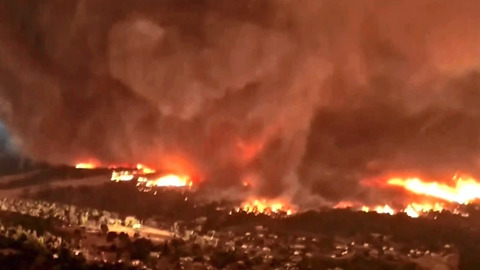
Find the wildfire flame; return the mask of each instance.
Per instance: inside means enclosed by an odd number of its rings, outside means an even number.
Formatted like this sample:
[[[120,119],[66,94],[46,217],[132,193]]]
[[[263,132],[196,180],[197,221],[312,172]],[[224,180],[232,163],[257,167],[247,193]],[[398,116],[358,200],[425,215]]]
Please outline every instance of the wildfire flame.
[[[150,168],[142,164],[137,164],[136,167],[137,170],[142,172],[144,174],[151,174],[156,172],[156,170]]]
[[[158,187],[192,187],[193,183],[188,176],[185,176],[173,174],[169,174],[154,180],[148,180],[147,178],[143,177],[139,178],[139,182],[145,182],[146,186],[149,187],[155,186]]]
[[[239,156],[243,162],[249,162],[256,157],[263,147],[263,143],[259,142],[252,142],[248,143],[241,141],[240,140],[237,144],[237,148],[239,152]]]
[[[376,212],[380,214],[386,214],[393,215],[398,211],[395,211],[392,207],[387,204],[383,205],[379,205],[371,207],[367,206],[355,206],[359,204],[356,204],[351,202],[345,201],[343,201],[334,206],[334,208],[339,209],[348,208],[352,208],[357,209],[364,212]]]
[[[337,204],[334,208],[351,208],[356,209],[363,212],[375,212],[380,214],[384,214],[393,215],[402,212],[411,217],[416,218],[420,216],[425,213],[432,212],[440,212],[444,209],[444,205],[440,203],[431,204],[429,203],[411,203],[407,205],[404,209],[400,208],[401,209],[395,209],[391,206],[387,204],[383,205],[377,205],[372,207],[363,205],[364,206],[359,206],[360,204],[349,202],[344,201]]]
[[[370,206],[344,201],[337,204],[334,208],[352,208],[362,211],[393,215],[401,211],[411,217],[416,218],[427,212],[440,212],[446,208],[445,204],[439,201],[462,204],[467,204],[480,199],[480,182],[471,177],[454,175],[450,184],[444,182],[432,181],[428,182],[418,178],[389,178],[386,182],[388,185],[402,187],[406,190],[414,194],[421,195],[429,199],[423,202],[425,203],[412,202],[406,202],[403,207],[395,208],[388,204]],[[135,179],[138,181],[137,185],[143,185],[147,187],[185,187],[192,188],[193,182],[187,174],[177,174],[171,173],[152,180],[152,177],[157,171],[142,164],[136,164],[136,166],[131,166],[129,170],[115,170],[118,168],[127,168],[130,166],[113,166],[107,167],[113,170],[111,180],[117,182],[131,181]],[[278,213],[286,213],[288,216],[295,212],[294,207],[282,200],[271,200],[256,198],[251,198],[242,203],[237,211],[242,210],[246,212],[267,214]],[[253,145],[240,144],[239,147],[245,155],[245,159],[251,158],[261,149],[261,145],[251,144]],[[99,167],[99,163],[90,161],[76,164],[75,167],[79,169],[94,169]],[[250,187],[252,184],[250,180],[246,178],[243,182],[243,187]],[[174,162],[176,165],[184,163]],[[453,209],[454,212],[459,210]]]
[[[156,170],[139,163],[134,166],[124,165],[112,165],[107,167],[112,170],[111,181],[116,182],[126,182],[131,181],[135,179],[140,183],[148,187],[192,187],[193,183],[189,176],[185,175],[173,174],[168,174],[160,177],[156,179],[150,179],[149,175],[156,173]],[[98,162],[84,162],[74,165],[78,169],[94,169],[99,167]],[[119,170],[118,168],[131,168],[129,169]]]
[[[103,166],[103,167],[111,169],[124,168],[131,168],[141,172],[144,174],[149,174],[154,173],[157,171],[151,168],[150,168],[143,164],[138,163],[134,166],[130,165],[121,165],[117,164],[108,166]],[[99,162],[89,161],[87,162],[83,162],[75,164],[75,168],[80,169],[93,169],[98,168],[102,166]]]
[[[406,179],[394,178],[389,180],[387,184],[404,187],[407,190],[419,195],[423,195],[451,202],[456,202],[462,204],[466,204],[480,198],[480,183],[473,178],[469,177],[464,177],[454,176],[453,181],[455,185],[451,186],[443,183],[435,182],[426,182],[418,178],[412,178]]]
[[[433,211],[434,212],[440,212],[444,209],[443,205],[439,203],[431,204],[426,204],[410,203],[403,211],[409,216],[415,218],[419,217],[420,215],[424,213]]]
[[[382,205],[384,206],[379,206],[375,207],[375,212],[382,214],[386,214],[393,215],[395,214],[395,211],[388,205]]]
[[[134,179],[135,177],[135,176],[132,172],[126,171],[113,171],[112,174],[111,181],[117,182],[130,181]]]
[[[366,212],[374,212],[392,215],[401,211],[411,217],[416,218],[428,212],[440,212],[444,210],[449,210],[456,214],[464,216],[468,216],[467,212],[463,214],[455,204],[468,204],[476,200],[480,199],[480,182],[471,177],[455,175],[450,183],[434,181],[425,181],[419,178],[390,178],[385,182],[391,186],[397,186],[402,187],[406,190],[414,194],[423,196],[422,203],[407,201],[402,208],[395,208],[388,204],[375,206],[366,206],[359,203],[355,203],[344,201],[337,204],[334,208],[351,208]],[[376,182],[366,182],[367,185]]]
[[[92,162],[89,162],[85,163],[79,163],[75,165],[75,168],[80,169],[94,169],[98,167],[98,165],[96,163]]]
[[[282,212],[287,214],[285,215],[290,215],[294,213],[294,208],[287,203],[280,200],[255,199],[254,199],[249,199],[241,204],[241,207],[237,211],[242,210],[249,213],[258,213],[265,214],[278,213]]]

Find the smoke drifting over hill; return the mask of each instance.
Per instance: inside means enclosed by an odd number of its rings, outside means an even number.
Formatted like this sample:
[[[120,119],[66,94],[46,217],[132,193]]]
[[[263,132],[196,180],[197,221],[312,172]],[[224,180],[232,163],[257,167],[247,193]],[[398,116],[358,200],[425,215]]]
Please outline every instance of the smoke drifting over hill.
[[[9,153],[13,151],[12,145],[10,137],[2,123],[0,121],[0,155],[3,154]]]
[[[168,169],[182,166],[206,179],[204,185],[226,189],[249,179],[256,193],[265,196],[293,196],[298,200],[315,197],[328,201],[377,197],[359,184],[360,180],[395,172],[412,172],[443,177],[457,171],[478,172],[480,143],[480,45],[480,3],[476,1],[360,1],[278,0],[116,1],[114,5],[106,1],[80,0],[16,1],[0,0],[0,112],[2,119],[19,141],[22,150],[35,158],[59,163],[94,158],[106,163],[139,162]]]

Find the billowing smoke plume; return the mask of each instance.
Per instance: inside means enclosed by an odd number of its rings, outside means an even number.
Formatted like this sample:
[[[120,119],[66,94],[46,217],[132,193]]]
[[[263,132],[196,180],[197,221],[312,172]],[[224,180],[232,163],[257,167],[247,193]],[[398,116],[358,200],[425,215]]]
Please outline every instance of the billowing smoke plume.
[[[205,179],[204,185],[227,189],[249,180],[257,194],[268,196],[286,195],[302,198],[312,194],[329,201],[370,196],[360,185],[360,179],[380,176],[388,172],[414,172],[432,175],[443,175],[459,170],[477,174],[480,145],[480,72],[480,4],[475,1],[410,1],[232,0],[120,1],[112,2],[87,0],[10,1],[2,0],[0,4],[0,99],[2,118],[17,137],[23,150],[38,159],[60,163],[73,163],[92,158],[108,163],[139,162],[172,170],[180,164]]]

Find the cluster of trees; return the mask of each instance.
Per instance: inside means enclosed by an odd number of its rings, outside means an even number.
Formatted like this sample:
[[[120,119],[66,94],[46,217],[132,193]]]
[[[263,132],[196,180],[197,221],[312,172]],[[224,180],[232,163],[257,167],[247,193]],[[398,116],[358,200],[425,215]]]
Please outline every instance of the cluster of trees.
[[[139,238],[137,234],[132,240],[126,233],[107,232],[106,238],[107,236],[107,241],[111,245],[100,248],[104,251],[109,252],[115,252],[117,255],[117,259],[121,259],[122,254],[126,254],[130,259],[135,260],[146,261],[149,257],[151,252],[164,252],[164,244],[155,245],[151,240],[143,238]]]
[[[13,226],[17,226],[19,225],[25,229],[35,231],[40,234],[42,234],[47,231],[50,232],[56,232],[58,226],[62,221],[52,218],[45,219],[15,212],[4,211],[0,211],[0,219],[2,223],[5,227]]]

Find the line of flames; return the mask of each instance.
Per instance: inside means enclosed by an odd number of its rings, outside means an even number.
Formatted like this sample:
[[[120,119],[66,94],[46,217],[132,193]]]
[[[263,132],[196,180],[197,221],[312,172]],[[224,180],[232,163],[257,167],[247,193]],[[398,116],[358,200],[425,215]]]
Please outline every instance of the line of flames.
[[[420,203],[410,202],[402,209],[396,210],[388,204],[375,206],[362,206],[358,207],[358,204],[354,204],[349,202],[341,202],[334,207],[336,208],[354,208],[366,212],[375,212],[383,214],[388,214],[392,215],[401,211],[411,217],[416,218],[428,212],[440,212],[447,209],[452,211],[457,214],[467,216],[467,213],[461,213],[456,209],[448,209],[447,204],[453,204],[466,205],[480,199],[480,183],[474,177],[454,175],[449,183],[434,181],[425,181],[419,178],[391,178],[386,181],[387,185],[392,186],[400,187],[411,193],[425,197],[430,201],[437,201],[434,203]]]
[[[133,181],[136,177],[138,185],[144,185],[147,187],[192,187],[193,183],[189,176],[185,175],[171,174],[167,174],[153,179],[142,171],[139,173],[136,171],[113,171],[112,174],[111,181],[118,182]],[[152,174],[155,172],[151,172],[147,174]]]
[[[155,174],[156,170],[148,167],[142,164],[138,164],[134,166],[110,166],[107,168],[112,169],[111,181],[116,182],[126,182],[131,181],[135,179],[140,183],[148,187],[192,187],[193,183],[189,176],[185,175],[173,174],[168,174],[152,179],[151,179],[149,175]],[[93,169],[101,167],[97,162],[85,162],[83,163],[79,163],[74,166],[78,169]],[[119,170],[120,167],[133,167],[129,170]]]
[[[430,204],[412,203],[408,204],[405,208],[400,210],[396,210],[388,204],[372,206],[371,207],[367,206],[356,207],[352,204],[347,202],[342,202],[338,204],[333,208],[353,208],[363,212],[375,212],[381,214],[386,214],[393,215],[402,212],[406,214],[411,217],[416,218],[420,216],[425,213],[432,212],[440,212],[444,209],[444,205],[440,203]]]
[[[428,182],[418,178],[390,178],[384,182],[389,186],[403,187],[406,191],[414,194],[421,195],[427,198],[438,201],[434,203],[419,203],[413,202],[407,203],[403,209],[395,209],[388,204],[373,206],[361,206],[348,202],[340,202],[333,208],[354,208],[361,211],[368,212],[374,212],[391,215],[401,212],[415,218],[429,212],[440,212],[446,208],[444,202],[450,203],[467,204],[480,199],[480,182],[471,177],[454,175],[450,185],[443,182],[432,181]],[[193,183],[188,175],[171,174],[167,174],[157,178],[151,179],[151,175],[157,171],[142,164],[138,164],[131,170],[117,170],[118,166],[110,166],[109,168],[113,170],[111,180],[117,182],[131,181],[137,179],[138,183],[150,187],[192,187]],[[241,210],[246,212],[267,214],[278,213],[284,213],[290,215],[296,212],[296,208],[284,200],[270,200],[258,198],[250,198],[242,203],[237,209],[237,212]],[[99,167],[97,162],[78,163],[75,167],[81,169],[93,169]]]
[[[142,185],[148,188],[155,187],[186,187],[190,188],[193,186],[193,182],[188,175],[170,174],[165,175],[151,180],[151,175],[156,173],[156,170],[150,168],[142,164],[137,164],[135,167],[129,170],[120,170],[119,167],[134,167],[132,166],[110,166],[107,168],[112,169],[111,181],[116,182],[126,182],[136,180],[138,185]],[[295,208],[283,200],[270,200],[264,199],[252,198],[242,203],[240,207],[236,210],[252,213],[271,214],[283,214],[290,215],[295,212]],[[97,162],[89,162],[87,163],[78,163],[75,167],[79,169],[94,169],[100,167]]]
[[[284,201],[280,200],[271,200],[263,199],[254,198],[246,200],[242,203],[240,207],[236,209],[238,213],[241,210],[248,213],[267,214],[280,214],[291,215],[296,212],[294,207]]]
[[[452,179],[450,186],[446,183],[433,181],[429,182],[416,178],[391,178],[386,181],[387,185],[401,187],[410,193],[421,195],[433,202],[428,203],[408,202],[404,208],[396,209],[388,204],[372,206],[367,206],[356,203],[344,202],[339,203],[333,208],[350,208],[365,212],[376,212],[382,214],[386,214],[393,215],[400,212],[404,213],[412,218],[416,218],[430,212],[440,212],[444,210],[450,210],[454,213],[466,216],[469,214],[459,212],[458,209],[449,209],[450,205],[455,204],[465,205],[480,199],[480,183],[472,177],[455,175]],[[282,210],[290,214],[294,213],[292,206],[286,202],[277,200],[272,201],[257,199],[250,199],[243,203],[240,209],[249,212],[261,213],[270,212],[276,213]]]
[[[448,209],[444,204],[440,203],[429,204],[415,203],[409,203],[405,208],[398,210],[395,209],[388,204],[369,207],[370,206],[356,206],[353,204],[346,202],[342,202],[333,207],[339,209],[350,208],[358,211],[367,212],[374,212],[382,214],[394,215],[398,213],[403,213],[413,218],[417,218],[421,216],[431,212],[435,212],[439,213],[445,210],[449,210],[455,214],[461,215],[468,218],[468,213],[464,213],[455,208],[453,209]]]

